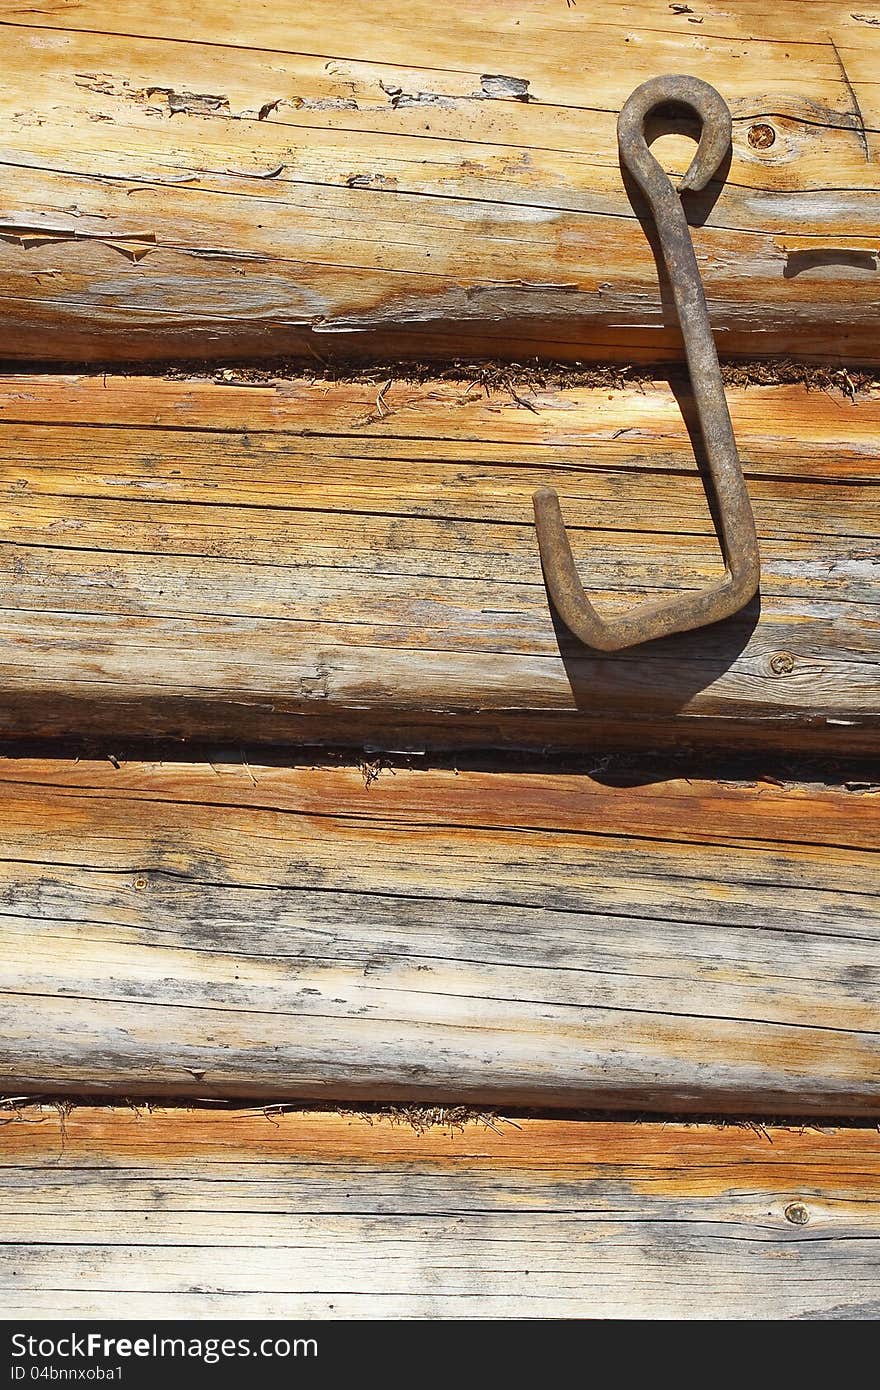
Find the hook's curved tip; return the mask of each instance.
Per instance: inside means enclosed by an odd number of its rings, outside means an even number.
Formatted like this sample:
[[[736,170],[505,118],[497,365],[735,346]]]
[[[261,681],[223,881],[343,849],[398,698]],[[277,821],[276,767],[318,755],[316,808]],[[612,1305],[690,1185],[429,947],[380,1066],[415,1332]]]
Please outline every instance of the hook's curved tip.
[[[695,168],[696,156],[688,170],[676,183],[676,189],[679,194],[691,191],[698,192],[703,190],[711,178],[711,172],[707,176],[700,167]]]
[[[670,104],[684,105],[700,118],[701,130],[698,145],[689,167],[677,184],[677,192],[702,191],[719,168],[730,147],[732,132],[732,118],[728,106],[716,89],[702,80],[691,76],[668,74],[648,80],[635,90],[622,108],[618,122],[618,137],[622,156],[626,165],[641,152],[648,152],[643,128],[648,117],[658,106]]]

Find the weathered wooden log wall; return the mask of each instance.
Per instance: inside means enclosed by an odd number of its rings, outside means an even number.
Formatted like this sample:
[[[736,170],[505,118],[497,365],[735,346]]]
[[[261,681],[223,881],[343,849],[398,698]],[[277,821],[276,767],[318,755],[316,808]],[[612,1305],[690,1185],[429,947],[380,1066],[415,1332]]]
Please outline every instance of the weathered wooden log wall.
[[[0,359],[0,1145],[0,1300],[8,1316],[877,1316],[880,1072],[878,850],[880,312],[880,16],[834,3],[494,0],[447,11],[419,0],[353,6],[57,0],[34,9],[0,0],[8,61],[0,94]],[[721,571],[680,338],[652,227],[617,161],[616,112],[643,79],[689,72],[717,86],[734,114],[730,162],[687,208],[760,537],[761,597],[728,623],[608,657],[578,646],[552,615],[539,560],[530,495],[544,483],[559,489],[583,581],[605,614],[647,595],[701,587]],[[349,1114],[291,1111],[302,1100],[456,1106],[453,1122],[419,1133]],[[596,1110],[814,1118],[822,1129],[567,1119]],[[672,175],[690,163],[696,129],[671,112],[652,147]],[[151,1100],[217,1106],[216,1112],[150,1109]]]
[[[651,360],[680,352],[668,297],[658,295],[654,257],[622,182],[615,137],[615,115],[635,85],[660,72],[688,72],[715,84],[732,108],[735,132],[729,172],[693,202],[698,254],[722,351],[877,361],[880,96],[880,25],[839,3],[696,3],[530,0],[459,6],[453,20],[428,0],[397,0],[332,9],[325,0],[257,7],[217,0],[186,8],[171,0],[145,6],[129,0],[59,0],[39,9],[1,0],[0,25],[16,61],[6,69],[0,101],[4,179],[0,243],[0,308],[7,356],[53,360],[342,353],[450,357],[466,351]],[[680,135],[660,145],[671,168],[684,169],[693,147]]]
[[[80,1094],[463,1099],[510,1105],[662,1108],[674,1111],[863,1114],[880,1112],[880,1023],[878,1016],[878,790],[719,783],[692,778],[649,782],[636,771],[575,776],[504,773],[298,769],[261,766],[74,763],[25,760],[0,763],[2,991],[7,1047],[0,1090]]]
[[[613,1317],[819,1318],[877,1318],[880,1232],[880,1137],[874,1129],[794,1129],[487,1119],[415,1132],[408,1125],[343,1115],[76,1110],[66,1117],[35,1105],[9,1120],[3,1129],[4,1177],[0,1203],[0,1287],[6,1316],[174,1318],[407,1317],[434,1318]]]
[[[722,569],[710,511],[682,413],[683,392],[658,383],[625,390],[499,385],[487,392],[463,381],[408,384],[391,375],[377,384],[278,379],[250,386],[147,378],[10,376],[0,383],[0,516],[4,594],[0,625],[0,711],[6,732],[24,735],[180,736],[218,741],[364,743],[395,749],[463,746],[581,747],[615,739],[638,745],[686,739],[857,752],[876,748],[880,703],[880,392],[809,391],[803,387],[731,388],[731,401],[764,557],[761,599],[724,624],[610,656],[585,649],[554,624],[538,554],[530,495],[545,482],[559,488],[585,583],[604,612],[620,611],[645,593],[707,585]]]

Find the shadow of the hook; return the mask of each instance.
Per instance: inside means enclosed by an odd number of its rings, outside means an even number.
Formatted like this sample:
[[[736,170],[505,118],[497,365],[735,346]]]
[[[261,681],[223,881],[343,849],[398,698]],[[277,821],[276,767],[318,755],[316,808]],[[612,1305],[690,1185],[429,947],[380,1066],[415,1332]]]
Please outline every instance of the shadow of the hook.
[[[808,270],[826,266],[847,267],[874,273],[878,270],[878,253],[869,250],[823,248],[813,250],[807,249],[788,252],[782,278],[791,279]]]
[[[637,182],[619,154],[618,161],[622,182],[631,206],[653,255],[657,272],[663,328],[673,330],[681,342],[681,330],[653,213]],[[729,147],[723,161],[705,189],[699,192],[688,191],[680,198],[688,225],[700,227],[706,223],[724,187],[732,161],[732,147]],[[700,123],[682,113],[682,108],[670,105],[656,109],[646,122],[645,133],[648,146],[662,135],[672,133],[688,135],[698,142],[700,130]]]
[[[678,405],[688,435],[694,461],[701,479],[716,538],[722,535],[720,502],[714,488],[699,415],[687,376],[670,373],[668,380],[670,389]],[[723,561],[719,542],[719,555]]]
[[[609,654],[585,646],[573,636],[553,605],[548,586],[547,598],[558,650],[577,709],[594,717],[599,735],[604,714],[613,722],[616,709],[622,704],[637,717],[641,711],[647,719],[675,714],[687,707],[696,695],[708,688],[731,668],[748,645],[761,617],[760,593],[733,616],[689,632],[678,633]],[[581,555],[579,568],[589,564],[589,552]],[[630,600],[634,604],[645,601],[645,594]]]
[[[654,258],[657,274],[662,322],[665,329],[674,331],[683,348],[680,325],[653,213],[639,186],[620,159],[621,178],[630,203]],[[729,149],[716,175],[702,192],[687,191],[680,200],[689,226],[703,226],[708,219],[722,191],[732,159],[732,150]],[[668,124],[656,130],[657,135],[668,132]]]

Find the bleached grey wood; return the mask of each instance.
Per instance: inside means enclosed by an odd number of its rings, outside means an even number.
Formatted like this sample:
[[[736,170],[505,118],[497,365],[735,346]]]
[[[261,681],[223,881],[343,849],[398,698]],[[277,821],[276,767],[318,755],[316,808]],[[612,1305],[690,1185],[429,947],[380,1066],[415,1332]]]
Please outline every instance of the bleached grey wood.
[[[585,776],[397,771],[367,788],[358,769],[42,762],[3,763],[0,794],[0,971],[5,1037],[0,1083],[7,1091],[198,1096],[436,1098],[561,1106],[616,1106],[726,1112],[866,1114],[879,1111],[877,793],[755,786],[735,790],[710,782],[604,786]]]
[[[385,1119],[301,1113],[75,1110],[62,1121],[49,1107],[30,1107],[0,1128],[0,1291],[6,1316],[473,1318],[576,1317],[857,1319],[880,1315],[880,1137],[873,1129],[825,1130],[488,1119],[414,1133]]]

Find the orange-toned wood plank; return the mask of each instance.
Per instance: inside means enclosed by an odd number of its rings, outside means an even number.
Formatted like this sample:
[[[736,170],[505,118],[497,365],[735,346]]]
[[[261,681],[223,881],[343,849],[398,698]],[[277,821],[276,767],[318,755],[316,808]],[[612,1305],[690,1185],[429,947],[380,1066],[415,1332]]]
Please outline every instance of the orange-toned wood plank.
[[[615,134],[616,113],[639,81],[663,72],[692,72],[720,89],[735,117],[732,160],[724,182],[691,201],[697,250],[722,351],[877,360],[877,253],[878,29],[836,2],[768,6],[755,0],[675,14],[664,0],[622,7],[607,0],[509,5],[487,0],[450,15],[424,0],[372,0],[343,10],[324,0],[249,8],[230,0],[211,0],[189,16],[173,3],[60,3],[41,10],[2,0],[0,26],[14,54],[0,98],[5,199],[0,231],[0,312],[7,355],[57,361],[298,354],[454,357],[471,351],[628,359],[680,356],[680,343],[658,290],[654,257],[621,181]],[[678,128],[655,146],[672,173],[689,162],[693,142]]]
[[[586,650],[553,624],[534,534],[531,492],[547,482],[559,488],[585,582],[604,611],[618,611],[647,594],[706,585],[721,571],[717,542],[679,401],[667,385],[622,390],[528,386],[484,392],[465,382],[270,380],[252,386],[147,378],[20,375],[0,386],[0,724],[6,736],[98,733],[117,738],[150,734],[263,742],[327,742],[417,748],[462,744],[584,747],[612,739],[640,744],[687,738],[864,750],[876,747],[880,683],[877,561],[880,393],[776,387],[731,390],[731,403],[760,534],[763,563],[761,600],[724,624],[610,657]]]
[[[880,1236],[880,1136],[872,1129],[759,1128],[476,1118],[414,1130],[406,1123],[334,1113],[99,1109],[77,1108],[63,1117],[50,1105],[7,1113],[0,1129],[0,1289],[7,1316],[130,1317],[445,1317],[861,1318],[877,1316],[877,1247]]]

